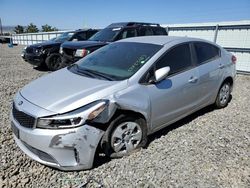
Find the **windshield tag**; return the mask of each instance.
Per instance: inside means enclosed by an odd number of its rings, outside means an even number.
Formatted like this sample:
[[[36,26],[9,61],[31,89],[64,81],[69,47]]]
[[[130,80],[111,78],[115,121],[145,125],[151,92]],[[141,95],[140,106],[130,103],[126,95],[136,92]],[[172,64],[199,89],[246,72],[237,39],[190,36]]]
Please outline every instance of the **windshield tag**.
[[[116,31],[122,29],[120,28],[113,28],[112,31]]]
[[[139,63],[144,64],[146,62],[143,60]]]

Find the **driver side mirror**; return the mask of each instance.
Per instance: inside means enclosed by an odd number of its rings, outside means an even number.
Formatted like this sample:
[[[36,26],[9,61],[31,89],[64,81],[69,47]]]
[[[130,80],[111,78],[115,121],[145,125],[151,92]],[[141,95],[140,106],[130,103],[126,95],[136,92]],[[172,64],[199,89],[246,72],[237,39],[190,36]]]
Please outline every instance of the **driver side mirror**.
[[[169,65],[168,67],[164,67],[157,70],[156,70],[154,74],[155,74],[155,78],[153,82],[151,79],[150,83],[156,83],[161,81],[166,78],[170,70],[170,69]]]

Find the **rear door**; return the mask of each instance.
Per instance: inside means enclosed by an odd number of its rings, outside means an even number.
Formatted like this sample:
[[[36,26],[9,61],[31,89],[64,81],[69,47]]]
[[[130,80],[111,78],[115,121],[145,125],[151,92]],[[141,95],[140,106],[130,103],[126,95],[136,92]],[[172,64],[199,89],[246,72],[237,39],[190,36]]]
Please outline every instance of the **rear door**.
[[[167,78],[156,84],[147,85],[146,88],[150,98],[151,104],[151,111],[152,129],[158,129],[188,114],[195,108],[197,104],[196,100],[198,95],[199,89],[197,86],[199,76],[197,68],[193,64],[189,43],[185,43],[174,47],[159,59],[159,60],[155,65],[155,70],[159,69],[163,67],[169,66],[170,68],[169,76]]]
[[[193,48],[195,52],[196,56],[196,65],[197,63],[200,78],[199,79],[199,85],[200,89],[198,99],[197,97],[198,103],[198,105],[205,105],[214,102],[213,100],[217,94],[217,89],[219,85],[221,82],[224,65],[221,59],[221,55],[220,50],[219,48],[211,44],[203,42],[194,42],[193,44]]]

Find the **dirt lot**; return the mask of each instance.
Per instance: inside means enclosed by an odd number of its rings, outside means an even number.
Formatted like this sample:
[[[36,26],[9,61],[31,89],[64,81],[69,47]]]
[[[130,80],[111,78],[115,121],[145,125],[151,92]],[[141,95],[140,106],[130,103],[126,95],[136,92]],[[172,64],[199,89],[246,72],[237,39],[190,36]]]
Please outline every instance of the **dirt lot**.
[[[210,107],[204,109],[190,116],[151,136],[148,147],[127,157],[120,159],[116,159],[109,161],[100,161],[100,164],[91,170],[75,172],[64,172],[56,170],[40,164],[30,159],[15,145],[10,127],[10,123],[9,116],[11,103],[15,93],[26,84],[35,79],[47,73],[48,72],[35,69],[27,63],[22,60],[20,54],[23,46],[16,46],[12,48],[0,44],[0,97],[1,101],[0,110],[0,152],[1,156],[0,167],[0,187],[30,187],[34,188],[43,187],[77,187],[81,184],[90,181],[87,187],[98,187],[100,183],[104,187],[220,187],[250,187],[250,76],[246,76],[238,75],[237,77],[232,100],[226,109],[216,110]]]

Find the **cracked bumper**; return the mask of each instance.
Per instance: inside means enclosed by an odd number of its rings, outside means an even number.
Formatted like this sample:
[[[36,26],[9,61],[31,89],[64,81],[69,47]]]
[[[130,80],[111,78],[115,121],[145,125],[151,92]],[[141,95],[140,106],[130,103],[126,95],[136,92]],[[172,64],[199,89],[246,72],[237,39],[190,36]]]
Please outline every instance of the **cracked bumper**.
[[[104,133],[104,131],[98,129],[88,125],[84,125],[80,127],[68,129],[51,130],[49,129],[34,129],[26,128],[22,126],[11,116],[12,124],[12,128],[14,135],[15,141],[19,148],[31,158],[43,164],[63,170],[79,170],[92,168],[96,149],[98,145],[100,140]]]

